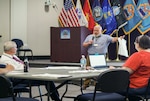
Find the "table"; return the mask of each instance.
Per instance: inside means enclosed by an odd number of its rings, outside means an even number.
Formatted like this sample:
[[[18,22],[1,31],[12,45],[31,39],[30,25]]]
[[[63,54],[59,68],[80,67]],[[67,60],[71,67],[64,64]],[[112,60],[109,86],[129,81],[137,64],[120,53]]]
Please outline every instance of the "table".
[[[36,60],[38,61],[29,61],[29,65],[32,67],[42,67],[46,66],[44,67],[49,66],[76,66],[80,67],[80,63],[74,63],[60,62],[50,62],[50,60],[46,61],[48,60],[40,61]]]
[[[39,62],[35,61],[29,61],[29,64],[33,67],[42,67],[46,66],[44,67],[49,66],[76,66],[80,67],[80,63],[68,63],[64,62],[66,63],[62,62],[57,62],[43,61],[37,61]],[[111,61],[107,61],[107,65],[109,66],[113,66],[120,67],[124,64],[125,61],[117,61],[113,60],[115,61],[112,60]]]
[[[53,66],[55,67],[39,68],[30,68],[28,73],[27,71],[26,73],[22,71],[14,71],[6,74],[7,77],[22,79],[35,80],[52,81],[64,81],[61,84],[56,87],[56,89],[58,89],[69,82],[69,81],[77,79],[87,78],[94,77],[98,76],[100,73],[108,69],[92,70],[82,70],[78,69],[81,67],[72,67],[68,66],[70,67],[64,66]],[[65,96],[66,90],[65,93],[63,95],[61,99]]]
[[[52,68],[54,67],[46,68],[31,68],[30,67],[29,72],[17,71],[13,71],[9,73],[6,74],[7,77],[10,77],[23,79],[38,80],[50,81],[54,81],[69,80],[82,78],[86,78],[98,76],[100,73],[108,69],[91,70],[81,70],[77,69],[80,67],[71,67],[59,66],[59,68],[56,67]],[[53,75],[49,75],[50,74],[55,74]],[[48,74],[48,75],[44,75],[47,74]],[[73,69],[74,68],[76,69]],[[45,78],[46,77],[48,78]]]

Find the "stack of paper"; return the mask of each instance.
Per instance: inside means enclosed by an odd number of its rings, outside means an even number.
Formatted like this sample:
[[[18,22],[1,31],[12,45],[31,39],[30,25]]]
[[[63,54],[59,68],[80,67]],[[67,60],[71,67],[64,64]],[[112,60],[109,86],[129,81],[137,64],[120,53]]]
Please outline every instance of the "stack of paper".
[[[96,72],[102,72],[106,70],[109,70],[107,69],[102,69],[98,70],[94,69],[95,70],[81,70],[69,71],[69,73],[83,73]]]
[[[42,74],[34,74],[31,76],[35,76],[46,77],[59,78],[71,77],[71,75],[67,75],[55,74],[44,73]]]
[[[76,67],[68,66],[49,66],[51,67],[41,68],[42,69],[80,69],[80,67]]]

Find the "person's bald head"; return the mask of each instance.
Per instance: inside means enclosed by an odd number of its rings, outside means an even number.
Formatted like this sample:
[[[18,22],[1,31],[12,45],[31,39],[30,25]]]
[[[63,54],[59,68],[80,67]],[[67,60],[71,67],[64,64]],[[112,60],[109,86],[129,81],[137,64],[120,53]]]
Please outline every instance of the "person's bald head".
[[[102,27],[100,25],[96,25],[95,27],[94,25],[93,34],[97,35],[102,34]]]
[[[4,43],[4,52],[8,54],[12,55],[16,54],[17,48],[17,46],[15,42],[11,41],[8,41]]]

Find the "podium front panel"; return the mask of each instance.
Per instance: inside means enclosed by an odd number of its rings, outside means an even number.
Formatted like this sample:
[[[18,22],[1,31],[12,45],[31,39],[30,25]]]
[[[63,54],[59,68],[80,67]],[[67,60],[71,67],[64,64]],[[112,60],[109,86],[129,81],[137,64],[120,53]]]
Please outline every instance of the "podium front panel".
[[[71,62],[78,63],[80,59],[82,54],[86,55],[87,54],[86,50],[82,45],[83,42],[85,38],[89,33],[89,30],[87,28],[83,27],[51,27],[51,62]]]

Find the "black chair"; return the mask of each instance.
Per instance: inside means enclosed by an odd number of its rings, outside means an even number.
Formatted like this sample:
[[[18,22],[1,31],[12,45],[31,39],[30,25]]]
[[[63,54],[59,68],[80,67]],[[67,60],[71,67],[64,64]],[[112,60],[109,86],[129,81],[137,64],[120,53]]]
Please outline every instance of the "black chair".
[[[14,90],[15,96],[19,95],[20,97],[20,93],[24,93],[22,92],[26,93],[29,93],[29,96],[31,96],[30,91],[31,90],[27,88],[27,84],[18,84],[18,85],[14,87]],[[5,68],[7,66],[4,64],[0,64],[0,68]]]
[[[22,83],[20,80],[20,83],[14,86],[13,91],[14,89],[15,96],[17,96],[17,94],[20,98],[21,94],[22,93],[29,93],[29,97],[31,98],[35,98],[40,97],[40,101],[43,101],[42,96],[42,95],[40,87],[41,84],[37,84],[35,81],[35,83],[29,80],[28,79],[28,83],[27,81],[26,83],[22,81]],[[33,97],[32,94],[32,88],[33,86],[37,86],[39,91],[39,96],[37,96]]]
[[[13,86],[11,82],[8,78],[3,75],[0,75],[0,101],[39,101],[39,100],[31,98],[21,97],[15,97],[14,94]]]
[[[79,95],[73,100],[76,101],[126,101],[127,95],[125,96],[120,95],[120,94],[114,92],[126,91],[126,92],[128,91],[129,81],[129,74],[126,70],[120,69],[111,69],[113,70],[108,70],[103,72],[98,76],[95,87],[94,92],[95,93],[87,93]]]
[[[137,97],[136,98],[141,100],[144,101],[148,101],[149,98],[150,100],[150,77],[148,83],[148,84],[146,88],[145,92],[141,93],[143,94],[130,95],[130,97],[135,97],[133,98]]]
[[[27,84],[19,84],[13,87],[13,88],[15,96],[21,97],[21,94],[24,93],[29,93],[29,96],[31,99],[32,95],[30,90],[27,86]]]
[[[30,52],[32,57],[32,61],[33,59],[33,53],[32,49],[27,48],[23,48],[24,44],[22,40],[20,39],[12,39],[12,41],[14,41],[17,45],[17,55],[20,56],[20,52],[24,52],[24,59],[26,56],[26,52]]]

